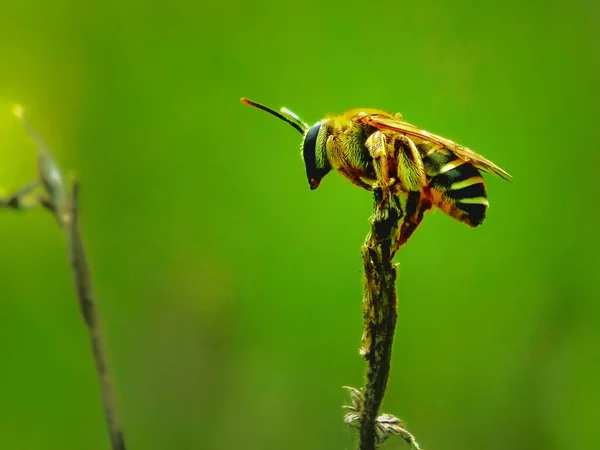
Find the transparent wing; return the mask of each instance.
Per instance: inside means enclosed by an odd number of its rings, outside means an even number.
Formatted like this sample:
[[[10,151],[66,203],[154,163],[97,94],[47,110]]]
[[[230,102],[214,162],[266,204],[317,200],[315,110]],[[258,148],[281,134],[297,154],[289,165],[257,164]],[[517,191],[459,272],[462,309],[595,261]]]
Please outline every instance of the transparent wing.
[[[356,115],[354,119],[380,130],[385,130],[397,132],[407,136],[420,139],[431,143],[437,146],[437,148],[443,148],[452,152],[462,159],[485,171],[490,172],[506,180],[512,181],[513,177],[497,165],[480,155],[471,150],[443,137],[434,134],[403,121],[394,117],[376,113],[372,114],[361,112]]]

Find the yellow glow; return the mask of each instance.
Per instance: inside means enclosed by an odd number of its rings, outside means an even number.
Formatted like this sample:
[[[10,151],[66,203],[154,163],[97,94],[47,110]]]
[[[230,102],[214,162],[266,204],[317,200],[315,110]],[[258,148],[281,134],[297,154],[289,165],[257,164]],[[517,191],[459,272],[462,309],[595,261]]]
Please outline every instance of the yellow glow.
[[[23,119],[24,115],[24,110],[21,104],[14,104],[12,108],[12,111],[15,116],[20,119]]]

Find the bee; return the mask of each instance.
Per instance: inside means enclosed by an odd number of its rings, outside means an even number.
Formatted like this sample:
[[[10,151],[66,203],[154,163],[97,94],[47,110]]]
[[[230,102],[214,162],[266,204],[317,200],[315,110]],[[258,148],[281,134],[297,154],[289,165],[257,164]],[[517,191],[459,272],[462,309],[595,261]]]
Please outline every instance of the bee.
[[[382,110],[367,108],[351,109],[340,115],[332,115],[310,126],[289,110],[282,108],[279,112],[243,97],[241,102],[269,113],[288,123],[303,135],[302,154],[311,191],[318,188],[324,176],[334,169],[358,187],[371,191],[377,186],[406,197],[404,217],[397,246],[404,245],[422,221],[425,212],[435,206],[451,217],[472,227],[476,227],[484,221],[489,204],[484,180],[480,171],[489,172],[506,180],[512,180],[511,175],[484,157],[450,140],[427,131],[404,121],[400,113],[393,114]]]

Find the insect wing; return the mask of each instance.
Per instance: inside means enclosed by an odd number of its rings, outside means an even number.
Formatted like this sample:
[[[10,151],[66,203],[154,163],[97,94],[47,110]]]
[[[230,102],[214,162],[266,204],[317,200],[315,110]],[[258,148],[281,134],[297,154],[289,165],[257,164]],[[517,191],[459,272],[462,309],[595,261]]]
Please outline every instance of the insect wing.
[[[380,130],[386,130],[401,133],[407,136],[417,138],[432,143],[439,147],[449,150],[465,161],[470,162],[475,166],[483,170],[491,172],[500,177],[506,180],[511,180],[512,176],[498,166],[487,159],[471,150],[443,137],[439,136],[417,127],[409,123],[394,118],[379,114],[370,114],[358,113],[354,119]]]

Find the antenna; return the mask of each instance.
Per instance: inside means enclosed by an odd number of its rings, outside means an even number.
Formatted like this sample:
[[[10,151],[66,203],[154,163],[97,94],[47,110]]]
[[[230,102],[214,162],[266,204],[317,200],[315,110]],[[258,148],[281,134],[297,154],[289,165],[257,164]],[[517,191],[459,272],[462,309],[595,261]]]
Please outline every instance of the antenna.
[[[306,123],[299,119],[297,115],[285,108],[281,108],[280,113],[270,108],[245,98],[241,98],[242,103],[256,108],[264,111],[270,114],[275,116],[291,125],[293,127],[303,135],[308,131],[309,127]]]

